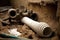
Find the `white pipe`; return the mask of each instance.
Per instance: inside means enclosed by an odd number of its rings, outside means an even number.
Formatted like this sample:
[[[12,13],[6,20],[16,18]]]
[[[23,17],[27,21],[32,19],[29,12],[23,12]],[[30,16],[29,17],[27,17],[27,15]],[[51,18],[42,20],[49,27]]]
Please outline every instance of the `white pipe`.
[[[27,17],[23,17],[21,21],[26,24],[31,28],[38,34],[43,37],[47,37],[51,36],[52,32],[51,28],[50,27],[47,23],[43,22],[38,22],[31,19]]]

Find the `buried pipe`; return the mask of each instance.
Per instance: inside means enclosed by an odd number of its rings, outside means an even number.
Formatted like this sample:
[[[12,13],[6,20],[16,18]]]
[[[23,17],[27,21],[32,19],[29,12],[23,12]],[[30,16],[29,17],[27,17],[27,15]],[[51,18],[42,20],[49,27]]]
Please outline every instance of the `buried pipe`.
[[[8,11],[9,17],[14,18],[17,16],[17,12],[16,9],[9,9]]]
[[[46,37],[50,37],[52,34],[52,30],[48,24],[44,22],[38,22],[31,19],[27,17],[23,17],[21,20],[22,22],[26,24],[31,28],[38,34],[40,35],[38,36]]]

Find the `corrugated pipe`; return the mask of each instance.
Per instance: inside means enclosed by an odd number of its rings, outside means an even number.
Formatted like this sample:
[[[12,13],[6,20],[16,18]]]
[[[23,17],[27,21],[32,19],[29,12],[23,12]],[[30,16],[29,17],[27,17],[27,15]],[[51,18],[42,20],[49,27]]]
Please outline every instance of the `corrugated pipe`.
[[[33,30],[38,34],[40,35],[38,36],[47,37],[48,37],[52,35],[52,30],[48,24],[44,22],[38,22],[31,19],[27,17],[24,17],[20,20],[31,28],[33,29],[31,30]]]

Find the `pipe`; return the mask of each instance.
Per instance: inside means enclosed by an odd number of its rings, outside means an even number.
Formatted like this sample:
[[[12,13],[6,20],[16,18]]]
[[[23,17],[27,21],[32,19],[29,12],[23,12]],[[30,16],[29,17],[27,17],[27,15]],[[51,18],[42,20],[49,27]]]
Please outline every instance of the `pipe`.
[[[44,22],[38,22],[31,19],[27,17],[23,17],[21,20],[22,22],[26,24],[31,28],[38,34],[40,35],[38,36],[47,37],[48,37],[52,35],[52,30],[48,24]]]
[[[17,16],[17,12],[16,9],[9,9],[8,11],[9,17],[14,18]]]

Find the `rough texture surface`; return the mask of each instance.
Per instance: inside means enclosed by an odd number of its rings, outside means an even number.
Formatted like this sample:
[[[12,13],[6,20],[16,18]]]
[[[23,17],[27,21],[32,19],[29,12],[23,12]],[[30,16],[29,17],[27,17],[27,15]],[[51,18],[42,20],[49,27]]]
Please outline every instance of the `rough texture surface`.
[[[28,4],[27,0],[19,0],[17,1],[17,0],[12,1],[13,4],[12,5],[14,5],[15,8],[16,8],[20,6],[20,4],[23,5],[29,9],[32,9],[33,11],[36,12],[38,16],[38,20],[40,22],[40,21],[47,22],[55,32],[57,32],[56,28],[58,27],[58,18],[56,17],[56,10],[57,10],[57,8],[56,5],[48,5],[44,7],[44,6],[41,6],[39,4]],[[12,28],[18,28],[18,31],[22,33],[21,37],[29,38],[29,39],[33,39],[33,40],[58,40],[58,36],[57,35],[54,36],[49,38],[42,38],[38,36],[34,31],[29,28],[27,25],[24,24],[24,25],[12,25],[12,26],[3,26],[0,24],[1,26],[0,26],[0,32],[5,32],[5,33],[8,33],[8,31],[7,30]],[[2,17],[5,18],[6,17],[6,14],[1,14],[1,19]],[[3,15],[3,16],[2,16]],[[5,15],[5,16],[4,15]],[[4,17],[3,16],[4,16]]]

